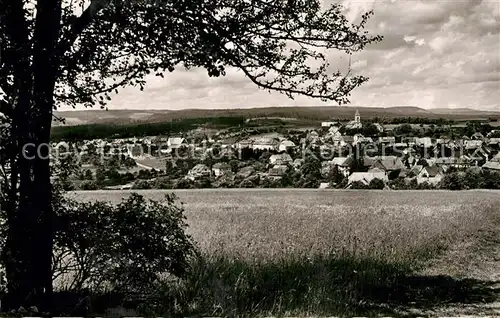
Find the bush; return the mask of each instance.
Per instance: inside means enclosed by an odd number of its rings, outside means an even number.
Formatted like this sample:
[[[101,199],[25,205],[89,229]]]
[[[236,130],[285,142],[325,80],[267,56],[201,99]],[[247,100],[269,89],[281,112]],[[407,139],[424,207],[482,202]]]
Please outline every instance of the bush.
[[[370,185],[369,183],[369,188],[372,189],[384,189],[385,185],[384,181],[380,179],[374,178],[376,179],[371,180]]]
[[[188,268],[188,260],[195,250],[190,237],[184,233],[186,225],[182,206],[177,206],[175,194],[167,195],[165,202],[147,201],[140,195],[133,194],[116,206],[106,202],[79,203],[57,194],[54,199],[53,207],[56,215],[54,249],[54,276],[56,289],[70,291],[80,291],[87,287],[94,292],[105,291],[119,293],[145,294],[152,291],[155,283],[166,273],[181,277]]]
[[[177,189],[194,189],[195,187],[195,186],[194,182],[190,179],[186,178],[182,178],[175,183],[174,188]]]
[[[99,188],[95,181],[85,180],[80,185],[81,190],[97,190]]]
[[[362,182],[360,181],[355,181],[351,183],[351,189],[369,189],[369,187]]]
[[[151,187],[150,183],[146,180],[139,180],[135,182],[132,187],[134,189],[151,189]]]
[[[152,187],[152,188],[157,189],[172,189],[174,188],[174,184],[172,180],[167,176],[163,176],[165,177],[159,177],[153,182]]]

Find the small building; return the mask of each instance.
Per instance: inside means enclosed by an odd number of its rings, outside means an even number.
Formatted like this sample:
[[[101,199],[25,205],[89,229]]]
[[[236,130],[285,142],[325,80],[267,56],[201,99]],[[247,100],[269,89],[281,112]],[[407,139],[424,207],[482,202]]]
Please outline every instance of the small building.
[[[211,174],[211,169],[206,166],[207,165],[202,164],[198,164],[195,166],[188,172],[187,177],[189,179],[193,180],[198,179],[204,177],[209,177]]]
[[[340,173],[346,177],[350,174],[350,166],[353,162],[353,158],[351,157],[335,157],[329,162],[331,166],[336,167]]]
[[[239,140],[235,145],[237,149],[249,148],[253,148],[253,141],[251,140]]]
[[[182,147],[185,146],[187,147],[188,145],[187,141],[184,138],[180,137],[169,137],[167,141],[167,146],[171,149],[177,149]]]
[[[490,138],[487,142],[488,145],[493,147],[497,147],[497,149],[499,145],[500,147],[500,138]]]
[[[272,138],[261,138],[256,140],[255,140],[252,145],[252,149],[255,150],[276,150],[277,146],[277,141]]]
[[[446,171],[451,167],[459,169],[462,169],[469,168],[471,165],[469,158],[467,156],[463,156],[461,157],[446,157],[436,158],[432,163],[437,166],[441,168],[445,171]]]
[[[482,169],[490,171],[493,171],[500,172],[500,161],[495,161],[491,160],[487,162],[482,166]]]
[[[471,136],[471,140],[481,140],[481,141],[485,139],[485,137],[481,132],[477,132],[475,133]]]
[[[321,182],[319,186],[319,189],[327,189],[331,187],[329,182]]]
[[[480,148],[482,146],[483,142],[482,140],[474,140],[470,139],[472,140],[466,140],[464,144],[466,150],[472,150]]]
[[[232,170],[230,165],[227,163],[217,163],[212,166],[212,173],[217,177],[219,177],[225,175],[231,174]]]
[[[370,182],[376,179],[380,179],[386,183],[388,182],[388,178],[386,173],[384,172],[353,172],[348,178],[348,183],[347,188],[348,188],[355,182],[360,182],[367,186],[371,183]]]
[[[278,164],[274,166],[269,170],[269,175],[275,177],[282,176],[286,174],[288,170],[288,166],[279,164]]]
[[[240,169],[237,173],[238,176],[243,178],[245,179],[252,175],[255,171],[255,168],[251,166],[247,166]]]
[[[340,126],[338,122],[334,121],[326,121],[328,122],[323,122],[321,123],[321,127],[329,128],[330,127],[336,126]]]
[[[283,151],[287,151],[294,148],[296,145],[292,141],[288,140],[284,140],[282,141],[281,141],[278,147],[278,151],[283,152]]]
[[[279,154],[271,155],[269,159],[269,163],[275,165],[273,164],[285,165],[294,163],[292,158],[289,154],[285,153],[281,154]]]
[[[381,124],[377,123],[373,123],[373,124],[377,129],[379,132],[380,133],[384,132],[384,128]]]
[[[390,172],[404,169],[406,167],[405,166],[400,157],[394,156],[378,156],[380,157],[376,157],[372,164],[371,163],[370,169],[377,168],[387,172]]]
[[[379,143],[392,145],[396,143],[396,138],[392,136],[386,136],[384,137],[379,137]]]
[[[427,183],[435,186],[436,185],[443,179],[444,175],[444,171],[438,166],[434,165],[435,166],[430,166],[422,167],[422,168],[418,173],[416,177],[417,182],[418,184]]]
[[[420,138],[415,138],[415,144],[420,147],[428,148],[432,147],[433,143],[432,144],[432,139],[429,137],[424,137]]]

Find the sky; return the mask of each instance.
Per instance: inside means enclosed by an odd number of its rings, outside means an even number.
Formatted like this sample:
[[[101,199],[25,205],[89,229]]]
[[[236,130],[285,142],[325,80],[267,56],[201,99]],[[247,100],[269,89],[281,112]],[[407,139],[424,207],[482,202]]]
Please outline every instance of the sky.
[[[352,93],[350,105],[370,107],[413,106],[424,108],[465,108],[500,111],[500,0],[341,0],[341,4],[346,8],[346,15],[352,22],[369,9],[373,9],[374,13],[366,27],[373,34],[383,35],[385,39],[381,43],[370,45],[365,50],[354,54],[351,65],[354,72],[367,76],[371,79]],[[308,106],[337,105],[303,97],[292,100],[278,93],[270,93],[256,87],[240,72],[230,69],[225,77],[209,78],[203,69],[188,70],[178,69],[162,78],[152,77],[143,92],[135,88],[126,88],[112,98],[108,109],[165,109],[174,110],[190,108],[215,109],[281,106]],[[333,51],[329,56],[330,63],[342,69],[348,65],[348,59]],[[335,0],[324,0],[325,5]]]

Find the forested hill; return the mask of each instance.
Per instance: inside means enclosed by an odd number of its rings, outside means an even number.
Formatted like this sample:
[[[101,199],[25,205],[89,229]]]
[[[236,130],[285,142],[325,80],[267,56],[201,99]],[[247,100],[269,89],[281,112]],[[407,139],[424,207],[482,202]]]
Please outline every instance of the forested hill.
[[[235,117],[248,119],[255,118],[282,118],[302,120],[314,120],[318,121],[336,119],[344,120],[353,118],[357,108],[360,112],[362,119],[372,119],[376,117],[382,119],[389,119],[409,117],[436,119],[442,118],[455,121],[474,120],[493,120],[500,119],[500,112],[482,111],[467,109],[452,110],[448,109],[434,109],[426,110],[421,108],[404,106],[400,107],[361,107],[351,106],[347,107],[331,106],[321,107],[274,107],[239,109],[190,109],[173,111],[169,110],[150,110],[146,109],[136,110],[103,110],[97,109],[89,110],[56,112],[56,116],[64,118],[65,124],[55,121],[53,126],[68,126],[98,124],[116,124],[159,123],[177,120],[200,118]]]

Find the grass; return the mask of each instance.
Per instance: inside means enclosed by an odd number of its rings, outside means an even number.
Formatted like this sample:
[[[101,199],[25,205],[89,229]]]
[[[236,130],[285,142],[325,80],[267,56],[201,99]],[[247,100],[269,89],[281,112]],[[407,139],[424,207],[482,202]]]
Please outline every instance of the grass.
[[[492,191],[449,192],[445,191],[316,191],[295,189],[291,190],[213,190],[175,191],[185,204],[190,233],[199,246],[200,256],[194,260],[190,274],[184,279],[167,279],[163,286],[164,290],[154,307],[155,314],[255,316],[276,315],[397,315],[412,306],[427,307],[442,303],[491,301],[494,297],[484,281],[461,280],[448,276],[417,276],[419,272],[452,247],[464,242],[475,244],[481,241],[485,234],[494,232],[500,223],[498,213],[499,193]],[[79,199],[107,199],[118,203],[124,192],[75,193]],[[142,191],[146,197],[161,199],[163,191]],[[441,271],[446,274],[446,267]]]

